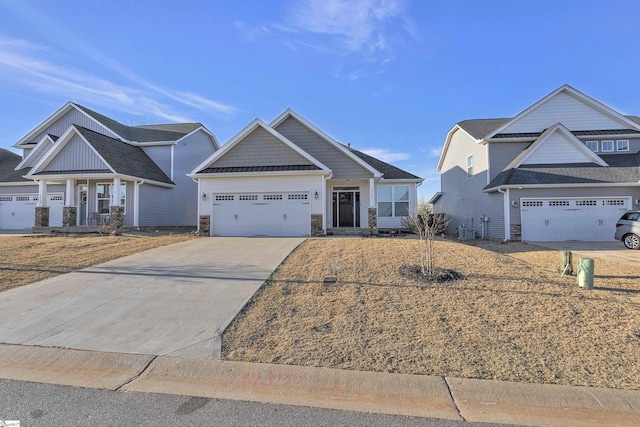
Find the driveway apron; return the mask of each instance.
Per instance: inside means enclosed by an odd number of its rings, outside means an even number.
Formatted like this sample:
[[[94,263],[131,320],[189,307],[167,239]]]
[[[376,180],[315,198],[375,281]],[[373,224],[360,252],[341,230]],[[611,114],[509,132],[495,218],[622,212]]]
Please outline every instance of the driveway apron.
[[[212,358],[214,333],[229,322],[283,260],[304,239],[298,238],[214,238],[197,239],[147,251],[5,292],[0,294],[0,312],[3,320],[0,324],[0,342],[125,353]]]

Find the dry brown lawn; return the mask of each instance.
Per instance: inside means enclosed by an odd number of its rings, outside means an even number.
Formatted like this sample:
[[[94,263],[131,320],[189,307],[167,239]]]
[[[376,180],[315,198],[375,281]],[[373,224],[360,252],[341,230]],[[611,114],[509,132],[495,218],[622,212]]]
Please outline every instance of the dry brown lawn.
[[[140,234],[132,235],[110,236],[87,235],[83,237],[73,236],[61,236],[57,237],[43,236],[0,236],[0,292],[58,275],[146,250],[194,238],[193,234],[147,235]]]
[[[491,379],[525,382],[640,389],[640,269],[595,259],[595,290],[589,291],[577,287],[575,276],[560,278],[556,271],[559,252],[523,243],[500,243],[477,242],[471,245],[442,240],[436,242],[437,266],[460,271],[466,278],[457,282],[427,285],[399,275],[401,265],[418,263],[418,242],[413,239],[308,239],[289,256],[226,331],[223,337],[223,355],[230,360],[302,365],[373,371]],[[333,275],[329,263],[341,263],[336,285],[323,285],[323,278]]]

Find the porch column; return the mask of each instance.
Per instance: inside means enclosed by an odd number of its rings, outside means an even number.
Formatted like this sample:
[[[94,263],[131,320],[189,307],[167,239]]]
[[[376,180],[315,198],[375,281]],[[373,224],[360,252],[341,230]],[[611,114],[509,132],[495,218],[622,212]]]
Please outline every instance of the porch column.
[[[375,182],[374,178],[370,178],[369,183],[369,198],[368,217],[368,221],[369,231],[371,235],[378,235],[377,220],[377,210],[376,197]]]
[[[39,196],[37,204],[35,208],[35,227],[49,227],[49,207],[47,207],[47,184],[45,180],[38,181],[39,188],[38,191]]]
[[[75,205],[75,181],[72,179],[66,179],[66,186],[65,203],[63,209],[63,227],[71,227],[76,226],[77,222],[77,208]]]
[[[124,206],[121,205],[121,181],[119,177],[115,177],[114,180],[111,203],[110,204],[110,221],[112,226],[116,229],[121,228],[123,224]]]

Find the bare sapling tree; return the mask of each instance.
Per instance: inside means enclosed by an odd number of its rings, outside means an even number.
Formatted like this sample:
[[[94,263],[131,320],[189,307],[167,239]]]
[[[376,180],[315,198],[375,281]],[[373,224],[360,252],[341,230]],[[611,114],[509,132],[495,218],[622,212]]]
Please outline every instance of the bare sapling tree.
[[[436,236],[444,232],[450,220],[446,214],[442,213],[429,213],[426,205],[420,205],[416,214],[410,212],[409,216],[402,220],[402,225],[410,231],[418,235],[419,239],[420,257],[421,265],[420,265],[423,276],[428,277],[432,277],[436,274],[435,263],[436,254],[434,248],[434,241]]]

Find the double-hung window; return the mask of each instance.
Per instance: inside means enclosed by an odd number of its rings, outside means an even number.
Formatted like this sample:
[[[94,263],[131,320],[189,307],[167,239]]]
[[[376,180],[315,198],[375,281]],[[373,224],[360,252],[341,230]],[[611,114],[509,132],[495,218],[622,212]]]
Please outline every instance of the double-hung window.
[[[378,217],[405,217],[409,215],[409,185],[398,185],[396,186],[382,186],[378,187]]]
[[[98,213],[103,214],[109,214],[110,212],[111,198],[114,193],[113,188],[113,184],[107,183],[97,183],[97,207]],[[123,206],[126,214],[126,183],[121,183],[120,195],[121,197],[119,204]]]
[[[473,155],[469,155],[467,158],[467,179],[469,179],[473,177]]]

